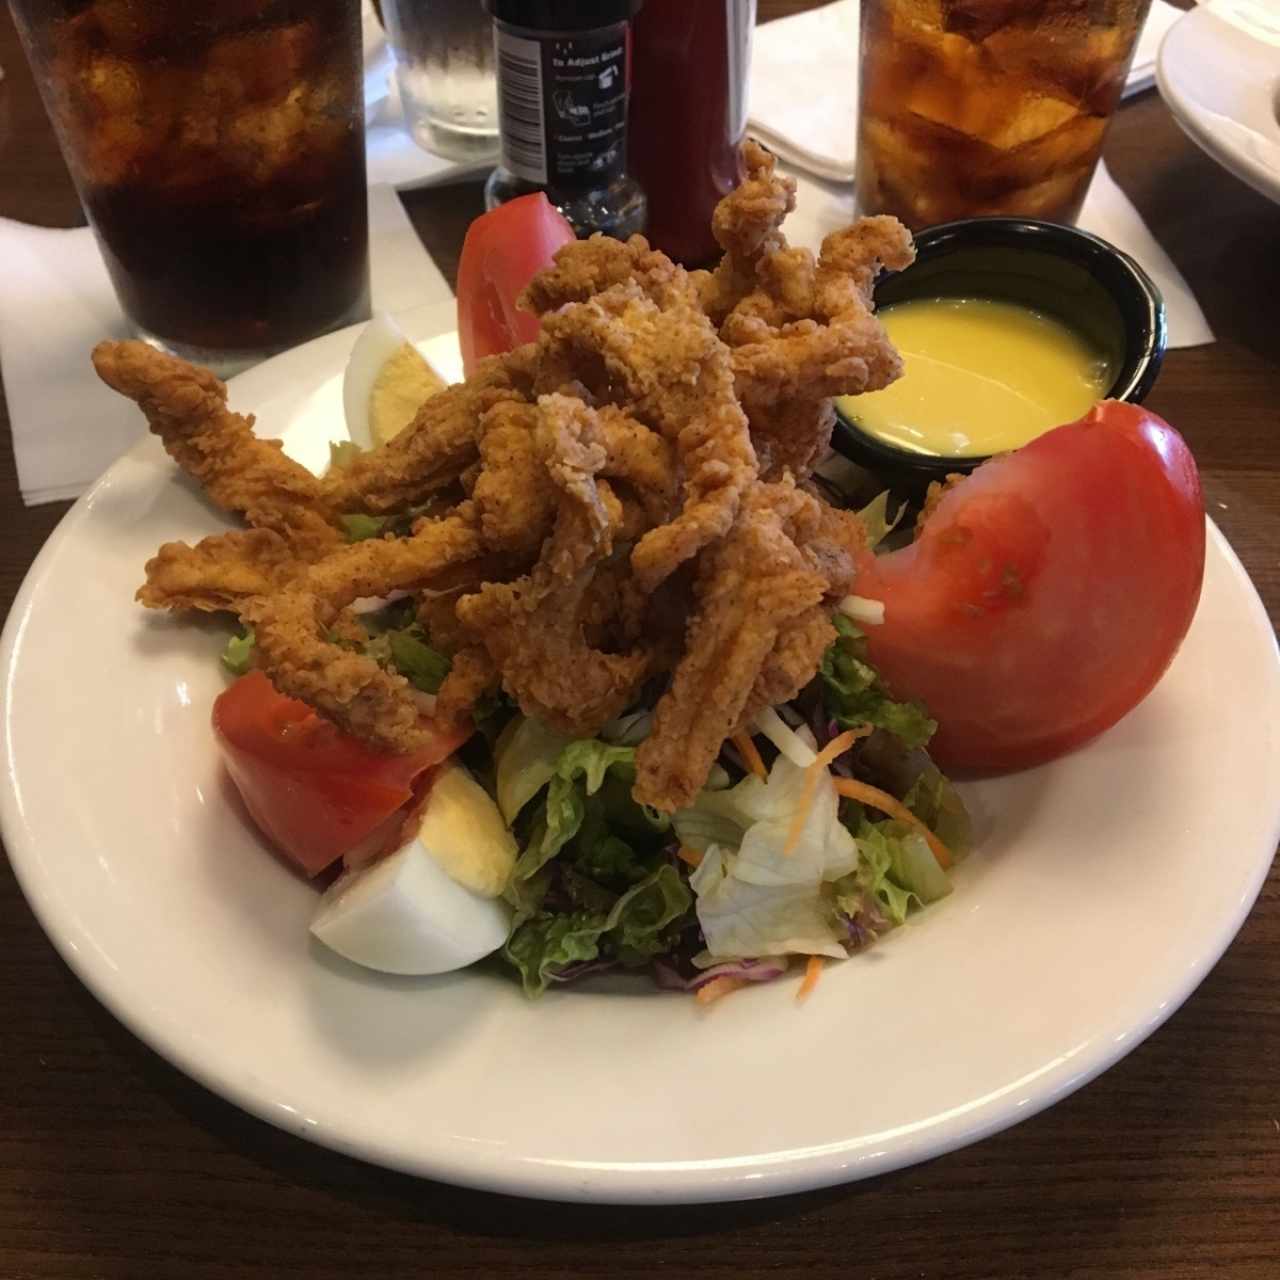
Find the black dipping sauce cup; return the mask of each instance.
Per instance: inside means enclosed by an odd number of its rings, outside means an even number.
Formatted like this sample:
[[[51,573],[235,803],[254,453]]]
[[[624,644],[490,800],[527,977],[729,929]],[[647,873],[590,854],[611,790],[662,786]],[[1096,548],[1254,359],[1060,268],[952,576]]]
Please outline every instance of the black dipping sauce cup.
[[[1167,344],[1164,303],[1154,283],[1130,257],[1101,238],[1068,226],[1018,218],[973,218],[935,226],[916,235],[916,263],[900,273],[883,275],[874,290],[877,310],[908,300],[947,297],[974,297],[1015,303],[1057,319],[1081,336],[1107,360],[1115,373],[1105,398],[1141,403],[1156,380]],[[905,495],[920,495],[930,482],[950,474],[970,472],[986,459],[981,456],[950,457],[924,454],[894,446],[860,427],[855,412],[840,406],[832,445],[842,455],[877,474],[882,481]]]

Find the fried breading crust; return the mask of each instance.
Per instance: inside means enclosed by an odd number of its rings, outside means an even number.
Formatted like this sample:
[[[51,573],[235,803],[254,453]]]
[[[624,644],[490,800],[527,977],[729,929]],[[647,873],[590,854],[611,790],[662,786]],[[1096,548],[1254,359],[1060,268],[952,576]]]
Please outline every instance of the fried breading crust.
[[[94,356],[106,381],[137,400],[173,456],[223,505],[243,513],[253,528],[188,547],[170,543],[149,565],[143,602],[161,607],[235,610],[256,626],[259,662],[283,692],[302,698],[343,727],[386,750],[412,751],[498,684],[528,713],[567,733],[591,735],[637,700],[645,683],[671,673],[639,756],[635,797],[664,811],[688,804],[728,735],[747,727],[761,708],[792,698],[812,677],[834,634],[829,611],[853,587],[866,540],[858,518],[828,506],[805,482],[830,445],[832,396],[876,389],[896,377],[901,364],[871,309],[875,276],[911,261],[911,238],[893,219],[870,219],[826,238],[819,256],[788,245],[780,227],[796,196],[767,151],[751,143],[743,150],[747,179],[716,211],[715,233],[726,254],[714,273],[686,272],[636,236],[624,244],[598,237],[564,247],[522,300],[543,319],[538,341],[483,363],[471,378],[431,399],[395,441],[318,481],[252,434],[252,420],[227,411],[225,388],[211,375],[132,344],[108,344]],[[454,665],[434,703],[365,653],[354,600],[414,592],[420,621]],[[340,545],[343,514],[422,513],[409,535]]]
[[[667,812],[691,803],[727,737],[740,724],[760,674],[774,652],[781,632],[793,621],[806,618],[827,593],[827,580],[808,563],[792,536],[797,521],[814,501],[791,486],[759,483],[748,494],[729,534],[704,554],[695,585],[696,609],[688,624],[686,646],[669,687],[656,707],[652,732],[637,750],[636,800]]]
[[[424,713],[403,676],[380,667],[372,658],[341,646],[326,634],[341,611],[357,598],[429,585],[445,571],[479,556],[483,549],[473,509],[464,504],[457,515],[421,523],[409,539],[373,539],[355,544],[310,567],[304,577],[284,590],[251,603],[244,614],[255,627],[259,661],[281,693],[304,700],[353,734],[389,751],[409,752],[429,743],[435,732],[430,716]]]
[[[166,543],[145,566],[146,582],[135,595],[145,607],[158,609],[239,612],[249,599],[270,594],[304,572],[307,565],[297,558],[290,543],[272,529],[251,529],[207,537],[193,547],[180,542]]]
[[[222,508],[240,515],[254,528],[271,529],[289,541],[298,559],[312,559],[339,546],[344,541],[325,501],[322,484],[307,469],[283,454],[280,442],[260,439],[253,432],[254,419],[227,409],[227,388],[211,372],[159,351],[143,342],[130,341],[98,343],[92,354],[93,365],[104,382],[139,405],[151,429],[177,464],[202,485],[209,497]]]

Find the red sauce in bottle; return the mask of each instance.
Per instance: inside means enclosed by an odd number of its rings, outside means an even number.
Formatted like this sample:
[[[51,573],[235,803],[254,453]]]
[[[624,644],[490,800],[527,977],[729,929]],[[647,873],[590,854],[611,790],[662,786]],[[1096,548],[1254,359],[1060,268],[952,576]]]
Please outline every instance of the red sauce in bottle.
[[[633,20],[632,79],[629,118],[629,167],[648,194],[647,236],[652,244],[685,265],[704,265],[720,252],[709,227],[716,203],[740,182],[738,149],[745,127],[745,95],[750,36],[755,16],[755,0],[648,0]]]

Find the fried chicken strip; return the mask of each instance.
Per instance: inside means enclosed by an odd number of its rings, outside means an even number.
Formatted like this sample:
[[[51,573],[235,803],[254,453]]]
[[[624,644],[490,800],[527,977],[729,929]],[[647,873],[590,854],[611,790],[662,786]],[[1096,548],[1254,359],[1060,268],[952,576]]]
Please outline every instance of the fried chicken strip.
[[[673,443],[683,474],[680,513],[671,521],[648,531],[636,547],[631,561],[642,590],[650,593],[675,569],[729,529],[736,514],[741,493],[756,475],[756,461],[744,416],[735,399],[729,354],[705,316],[687,300],[662,309],[635,284],[622,284],[584,303],[570,304],[544,318],[540,345],[552,368],[575,368],[588,372],[587,390],[602,401],[626,402],[627,412]]]
[[[874,284],[882,268],[902,269],[915,257],[909,233],[895,218],[869,218],[826,237],[817,260],[808,249],[788,247],[780,224],[794,204],[794,182],[778,174],[774,157],[758,144],[748,143],[743,150],[748,179],[718,205],[713,225],[725,255],[704,302],[732,351],[735,388],[749,419],[765,478],[774,479],[788,471],[802,480],[828,452],[835,415],[829,397],[881,389],[901,374],[901,362],[871,309]]]
[[[179,466],[202,485],[211,500],[224,509],[240,514],[255,528],[270,529],[288,540],[297,559],[313,559],[342,543],[343,536],[331,520],[320,482],[305,468],[284,455],[280,442],[260,439],[253,432],[254,419],[228,410],[226,386],[208,370],[161,352],[140,341],[100,342],[91,353],[95,369],[106,385],[140,405],[150,427]]]
[[[895,218],[869,218],[826,237],[813,275],[811,315],[774,326],[752,313],[731,315],[724,324],[726,339],[734,349],[734,374],[738,391],[754,420],[758,410],[772,405],[810,402],[830,396],[859,394],[884,388],[901,374],[901,360],[871,309],[874,282],[883,268],[901,270],[915,259],[910,234]],[[791,303],[802,303],[799,295]]]
[[[718,204],[712,218],[712,232],[725,255],[702,289],[703,306],[717,326],[758,287],[758,263],[767,254],[787,247],[779,228],[796,203],[796,180],[777,174],[775,157],[759,143],[749,139],[742,146],[741,157],[745,173],[744,180]]]
[[[609,653],[593,648],[584,637],[584,603],[594,575],[590,567],[571,580],[540,594],[528,578],[512,583],[488,583],[482,591],[459,602],[459,612],[474,634],[483,636],[486,650],[501,673],[503,689],[518,702],[522,711],[567,734],[590,737],[634,701],[650,668],[649,654],[642,649],[624,653]]]
[[[741,719],[735,730],[749,731],[756,716],[761,710],[790,701],[814,678],[826,650],[837,636],[827,606],[816,605],[784,623],[770,653],[763,663],[750,691]]]
[[[642,235],[633,235],[625,242],[597,233],[585,240],[573,241],[556,252],[553,265],[537,274],[519,297],[516,305],[539,316],[544,316],[568,304],[584,302],[619,284],[634,284],[660,307],[682,302],[698,304],[707,273],[686,271],[663,253],[653,249]]]
[[[512,401],[496,405],[484,414],[479,429],[480,466],[472,491],[486,545],[493,550],[535,558],[555,519],[556,489],[540,455],[537,437],[539,410],[535,405]]]
[[[446,723],[457,723],[470,715],[478,699],[498,687],[499,679],[497,670],[485,649],[480,646],[471,646],[460,650],[453,655],[451,667],[437,695],[435,715]]]
[[[652,731],[637,751],[636,799],[666,812],[689,804],[701,787],[725,739],[739,725],[784,629],[796,619],[808,620],[826,592],[826,580],[810,565],[790,534],[803,495],[790,486],[759,483],[749,491],[730,533],[702,555],[695,590],[697,605],[687,629],[686,647],[669,686],[656,707]],[[790,656],[778,659],[794,674]]]
[[[606,482],[597,478],[607,462],[598,413],[580,400],[558,394],[539,397],[535,442],[546,473],[561,496],[553,529],[531,574],[512,583],[491,582],[458,602],[457,616],[487,653],[501,677],[502,686],[526,712],[567,733],[590,734],[623,709],[634,696],[650,665],[646,652],[608,653],[592,647],[585,638],[591,587],[596,567],[611,556],[614,532],[622,517],[622,505]]]
[[[331,511],[385,513],[405,510],[458,481],[477,460],[482,418],[497,404],[528,399],[532,348],[521,348],[506,355],[483,360],[469,379],[431,397],[421,406],[412,423],[384,446],[355,458],[349,467],[330,471],[324,479],[324,499]]]
[[[346,649],[328,638],[328,631],[344,608],[358,598],[429,585],[450,570],[478,557],[484,549],[473,510],[465,503],[456,514],[438,520],[422,521],[409,539],[372,539],[351,545],[310,567],[303,578],[284,590],[251,603],[245,614],[255,627],[259,661],[279,690],[305,701],[350,732],[385,750],[408,753],[430,741],[434,730],[407,681],[365,655]]]
[[[253,598],[269,594],[306,571],[306,564],[298,559],[289,543],[272,529],[250,529],[206,537],[194,546],[179,542],[165,543],[145,567],[146,581],[134,597],[148,608],[238,613]]]

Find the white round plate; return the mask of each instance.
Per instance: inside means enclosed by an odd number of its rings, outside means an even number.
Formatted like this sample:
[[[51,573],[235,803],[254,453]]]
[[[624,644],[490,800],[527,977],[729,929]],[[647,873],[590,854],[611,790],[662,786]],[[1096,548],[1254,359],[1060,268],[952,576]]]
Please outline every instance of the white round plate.
[[[250,1112],[312,1141],[389,1166],[456,1183],[546,1198],[636,1202],[715,1200],[780,1194],[872,1175],[937,1155],[1027,1118],[1088,1081],[1153,1031],[1194,989],[1237,932],[1261,885],[1278,837],[1280,673],[1274,637],[1256,594],[1223,538],[1211,528],[1202,607],[1173,668],[1141,709],[1083,751],[1048,767],[967,787],[982,845],[957,873],[955,892],[867,953],[830,968],[809,1001],[797,1005],[793,980],[744,991],[708,1009],[635,978],[552,992],[534,1004],[496,966],[430,979],[388,978],[352,967],[308,939],[316,892],[272,857],[248,825],[220,768],[208,724],[224,632],[147,613],[131,601],[145,561],[165,539],[196,539],[225,525],[148,438],[122,459],[68,514],[36,561],[8,619],[0,659],[5,685],[0,750],[9,782],[0,807],[6,843],[24,891],[50,938],[83,981],[126,1025],[185,1072]],[[318,464],[341,427],[339,378],[354,335],[344,331],[282,356],[236,379],[231,398],[301,459]],[[446,374],[457,368],[452,336],[422,343]],[[439,333],[443,312],[408,318],[413,338]]]
[[[1274,201],[1280,202],[1280,11],[1274,0],[1210,0],[1175,23],[1161,45],[1157,65],[1158,90],[1181,127],[1199,146],[1231,173]]]

